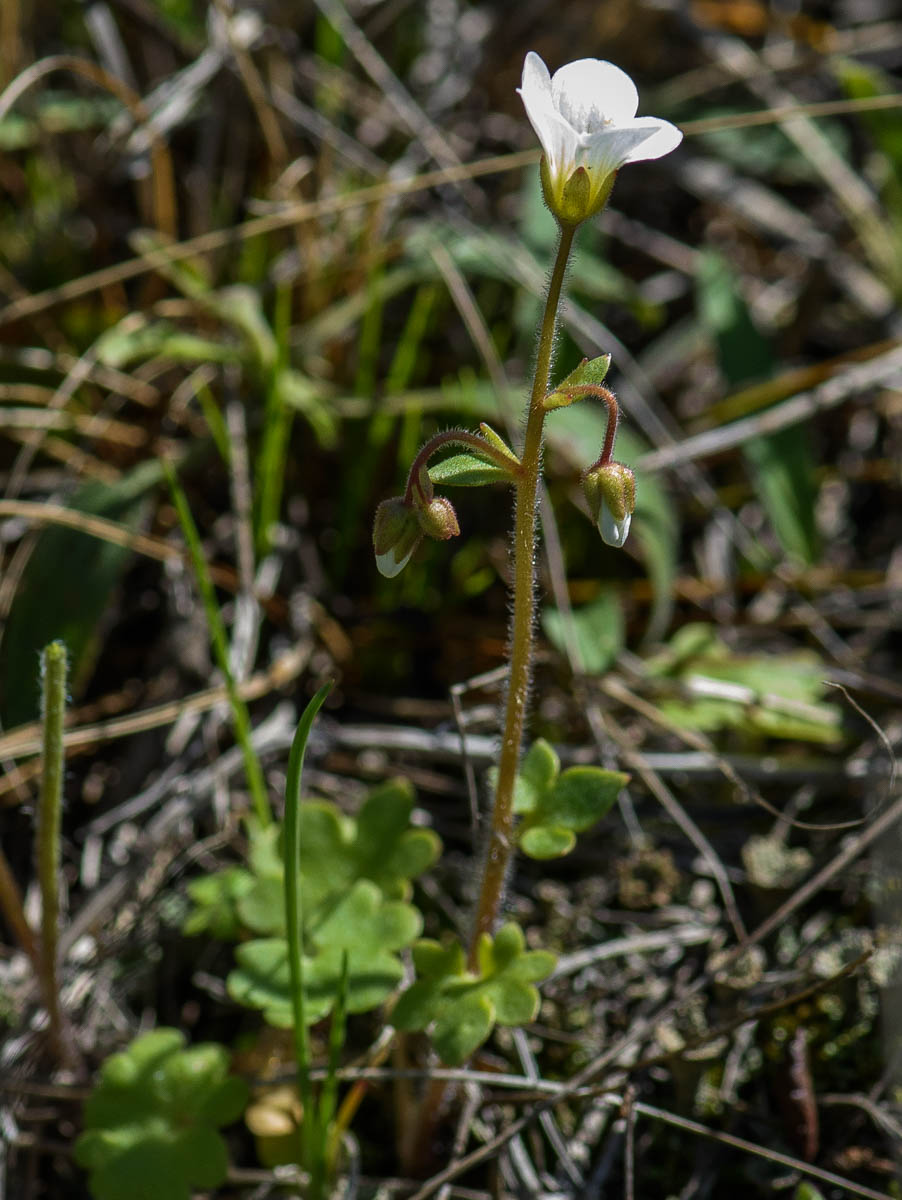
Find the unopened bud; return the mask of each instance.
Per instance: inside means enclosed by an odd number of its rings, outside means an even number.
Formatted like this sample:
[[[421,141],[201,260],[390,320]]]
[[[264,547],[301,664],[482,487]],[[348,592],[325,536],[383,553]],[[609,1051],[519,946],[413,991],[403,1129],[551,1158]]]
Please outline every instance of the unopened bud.
[[[417,507],[417,515],[420,527],[427,536],[439,540],[445,540],[458,535],[460,531],[456,513],[452,504],[446,497],[434,497],[428,504]]]
[[[399,574],[409,560],[422,537],[422,532],[416,511],[399,496],[380,503],[376,511],[373,533],[373,541],[377,568],[384,577],[391,578]]]
[[[623,546],[627,538],[635,505],[635,478],[631,469],[618,462],[611,462],[586,472],[582,481],[583,490],[592,516],[605,543],[618,548]]]

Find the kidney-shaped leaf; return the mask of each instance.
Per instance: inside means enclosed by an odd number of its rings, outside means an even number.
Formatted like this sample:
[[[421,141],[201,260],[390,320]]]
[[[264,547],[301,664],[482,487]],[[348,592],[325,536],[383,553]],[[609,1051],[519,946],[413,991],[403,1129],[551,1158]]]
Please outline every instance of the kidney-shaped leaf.
[[[185,1040],[178,1030],[161,1028],[137,1038],[128,1049],[106,1060],[99,1081],[85,1105],[85,1132],[76,1140],[75,1159],[90,1172],[90,1189],[97,1200],[189,1200],[193,1189],[216,1189],[225,1179],[228,1167],[226,1145],[216,1129],[237,1119],[247,1101],[247,1085],[237,1077],[228,1075],[228,1051],[214,1043],[185,1048]]]
[[[343,981],[342,960],[347,952],[346,1010],[353,1013],[376,1009],[403,979],[403,968],[396,951],[413,942],[422,928],[419,912],[406,902],[386,900],[378,887],[369,880],[359,880],[321,923],[308,936],[309,946],[304,958],[305,1013],[310,1024],[327,1015],[339,999]],[[230,996],[240,1003],[263,1010],[266,1021],[278,1027],[289,1027],[293,1020],[291,984],[286,939],[279,937],[251,941],[236,948],[237,968],[228,975],[227,986]]]

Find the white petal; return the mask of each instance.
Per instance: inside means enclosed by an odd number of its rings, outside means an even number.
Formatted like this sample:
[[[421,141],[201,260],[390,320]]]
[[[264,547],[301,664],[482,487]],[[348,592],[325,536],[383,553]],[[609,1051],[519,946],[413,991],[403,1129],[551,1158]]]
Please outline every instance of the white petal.
[[[574,168],[579,142],[579,136],[552,106],[550,88],[544,88],[540,80],[534,77],[527,81],[527,70],[531,56],[539,66],[535,70],[535,75],[539,75],[539,68],[547,74],[547,70],[537,55],[531,53],[524,68],[524,86],[518,91],[523,101],[527,114],[548,161],[549,168],[553,176],[562,175],[566,179]]]
[[[521,88],[517,90],[525,97],[527,93],[536,93],[545,92],[550,98],[551,92],[551,76],[545,63],[536,52],[530,51],[526,56],[524,63],[521,81]]]
[[[629,127],[634,129],[641,127],[648,131],[647,139],[636,145],[624,162],[646,161],[659,158],[675,149],[682,141],[682,132],[670,122],[654,117],[642,117],[634,120]]]
[[[606,121],[619,125],[635,116],[638,105],[638,94],[632,79],[623,71],[610,62],[594,59],[581,59],[561,67],[551,78],[551,89],[555,105],[566,119],[581,133],[593,133]]]
[[[614,517],[606,503],[602,501],[598,518],[598,528],[604,542],[612,547],[621,548],[627,540],[631,521],[631,515],[627,513],[621,521],[617,521]]]
[[[612,127],[600,132],[590,139],[585,139],[578,156],[578,163],[591,171],[598,171],[601,177],[619,169],[624,163],[645,157],[642,152],[645,143],[654,136],[655,130],[639,125],[637,121],[632,121],[620,128]]]
[[[395,559],[393,548],[382,554],[375,554],[377,568],[382,575],[387,578],[394,578],[402,571],[409,561],[418,543],[419,538],[400,562]]]

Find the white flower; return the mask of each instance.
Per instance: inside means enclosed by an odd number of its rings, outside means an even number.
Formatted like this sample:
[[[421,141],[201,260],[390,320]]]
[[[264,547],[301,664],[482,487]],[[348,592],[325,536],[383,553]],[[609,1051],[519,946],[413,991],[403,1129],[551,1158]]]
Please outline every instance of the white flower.
[[[529,119],[544,150],[543,178],[546,200],[555,215],[573,225],[600,210],[608,198],[616,172],[625,163],[659,158],[678,147],[683,135],[673,124],[655,117],[635,117],[639,98],[632,79],[614,64],[596,59],[581,59],[561,67],[552,75],[539,55],[530,51],[525,58],[520,93]]]

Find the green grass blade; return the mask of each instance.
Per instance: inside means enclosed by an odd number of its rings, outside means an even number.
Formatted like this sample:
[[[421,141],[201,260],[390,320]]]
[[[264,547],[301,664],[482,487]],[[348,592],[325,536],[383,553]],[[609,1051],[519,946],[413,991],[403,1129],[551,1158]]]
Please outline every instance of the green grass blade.
[[[286,788],[283,844],[287,941],[292,990],[295,1054],[298,1072],[298,1086],[303,1109],[302,1133],[303,1165],[315,1175],[314,1165],[322,1159],[322,1141],[316,1144],[317,1122],[310,1071],[311,1059],[304,990],[302,929],[303,917],[300,883],[300,865],[302,849],[300,839],[301,778],[307,742],[314,720],[333,684],[324,684],[309,703],[301,717],[290,750]]]
[[[227,635],[203,552],[199,535],[184,492],[170,463],[163,459],[165,474],[189,551],[196,579],[204,605],[214,656],[224,677],[232,715],[235,736],[242,750],[247,780],[258,821],[264,826],[271,824],[273,818],[260,762],[252,743],[250,718],[247,707],[238,692],[229,662],[229,649]]]

